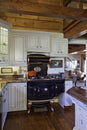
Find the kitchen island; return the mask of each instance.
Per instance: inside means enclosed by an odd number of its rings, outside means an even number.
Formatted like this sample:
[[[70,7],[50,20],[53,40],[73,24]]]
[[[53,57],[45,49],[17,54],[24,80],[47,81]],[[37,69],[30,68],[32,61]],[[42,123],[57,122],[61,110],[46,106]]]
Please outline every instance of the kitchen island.
[[[87,130],[87,90],[80,87],[74,87],[70,89],[66,92],[71,96],[73,102],[75,105],[75,125],[73,129],[74,130]]]

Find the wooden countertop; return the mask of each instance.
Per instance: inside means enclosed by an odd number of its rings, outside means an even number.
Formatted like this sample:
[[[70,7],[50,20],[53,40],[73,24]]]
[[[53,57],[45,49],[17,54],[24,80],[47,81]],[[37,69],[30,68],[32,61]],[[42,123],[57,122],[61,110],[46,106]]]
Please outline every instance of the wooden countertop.
[[[74,87],[70,89],[67,91],[68,94],[73,97],[86,104],[87,104],[87,90],[80,87]]]

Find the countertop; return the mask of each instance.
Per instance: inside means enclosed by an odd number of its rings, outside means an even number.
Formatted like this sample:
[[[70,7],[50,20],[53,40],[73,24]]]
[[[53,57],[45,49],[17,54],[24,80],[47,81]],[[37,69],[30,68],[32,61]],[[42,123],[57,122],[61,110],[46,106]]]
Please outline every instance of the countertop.
[[[22,82],[20,83],[24,82],[22,83],[27,82],[27,80],[22,78],[17,78],[19,79],[3,79],[1,80],[0,78],[0,97],[3,90],[7,83],[18,83]]]
[[[36,81],[35,79],[33,80],[33,79],[24,79],[25,78],[9,79],[7,78],[7,79],[2,79],[0,78],[0,95],[1,95],[2,91],[7,83],[23,83],[23,82],[27,82],[27,81]],[[53,79],[44,79],[44,80],[63,80],[64,79],[58,78],[58,79],[54,79],[54,78]],[[65,79],[66,82],[67,80],[69,81],[69,80],[71,80],[71,79]],[[39,79],[39,81],[43,80],[43,79]],[[37,81],[38,81],[38,80]]]
[[[86,104],[87,106],[87,90],[80,87],[74,87],[70,89],[67,91],[68,94],[73,97]]]
[[[35,81],[48,80],[63,80],[68,81],[72,81],[72,79],[70,78],[43,78],[39,79],[27,79],[27,81]]]

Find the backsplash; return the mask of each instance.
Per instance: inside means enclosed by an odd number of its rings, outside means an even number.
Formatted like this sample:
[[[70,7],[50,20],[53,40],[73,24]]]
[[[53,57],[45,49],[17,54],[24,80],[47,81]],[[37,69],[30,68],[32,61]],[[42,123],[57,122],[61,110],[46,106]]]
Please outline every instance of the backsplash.
[[[1,66],[0,69],[0,75],[17,75],[24,74],[24,72],[27,72],[27,67],[13,66],[7,66],[5,67]]]

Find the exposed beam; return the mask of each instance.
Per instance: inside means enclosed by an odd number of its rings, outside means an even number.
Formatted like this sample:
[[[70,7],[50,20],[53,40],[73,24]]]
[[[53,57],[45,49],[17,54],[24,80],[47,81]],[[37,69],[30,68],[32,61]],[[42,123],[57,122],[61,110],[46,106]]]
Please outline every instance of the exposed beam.
[[[16,29],[31,29],[36,30],[47,31],[62,32],[63,32],[63,21],[62,19],[50,18],[38,16],[21,15],[15,14],[11,15],[10,13],[6,13],[4,14],[0,13],[0,18],[1,18],[6,21],[12,24],[12,27]]]
[[[69,32],[67,31],[73,28],[73,27],[80,23],[80,21],[73,21],[69,23],[68,24],[64,29],[63,31],[64,33]]]
[[[64,0],[64,6],[68,6],[68,4],[69,4],[73,1],[71,0]]]
[[[50,5],[44,4],[35,3],[29,2],[25,2],[25,0],[22,4],[21,1],[9,1],[3,0],[5,1],[1,1],[0,4],[0,11],[3,12],[17,13],[20,14],[34,15],[41,16],[52,17],[61,18],[65,18],[77,20],[82,20],[80,21],[86,20],[87,22],[87,10],[79,9],[72,8],[62,7]]]
[[[71,38],[76,38],[82,36],[82,35],[87,33],[87,22],[85,20],[84,22],[80,22],[72,27],[73,28],[68,29],[64,34],[64,36],[70,39]]]
[[[77,52],[85,50],[85,45],[77,45],[69,44],[68,49],[69,49],[69,53]]]
[[[76,2],[87,3],[87,0],[73,0],[73,2]]]

